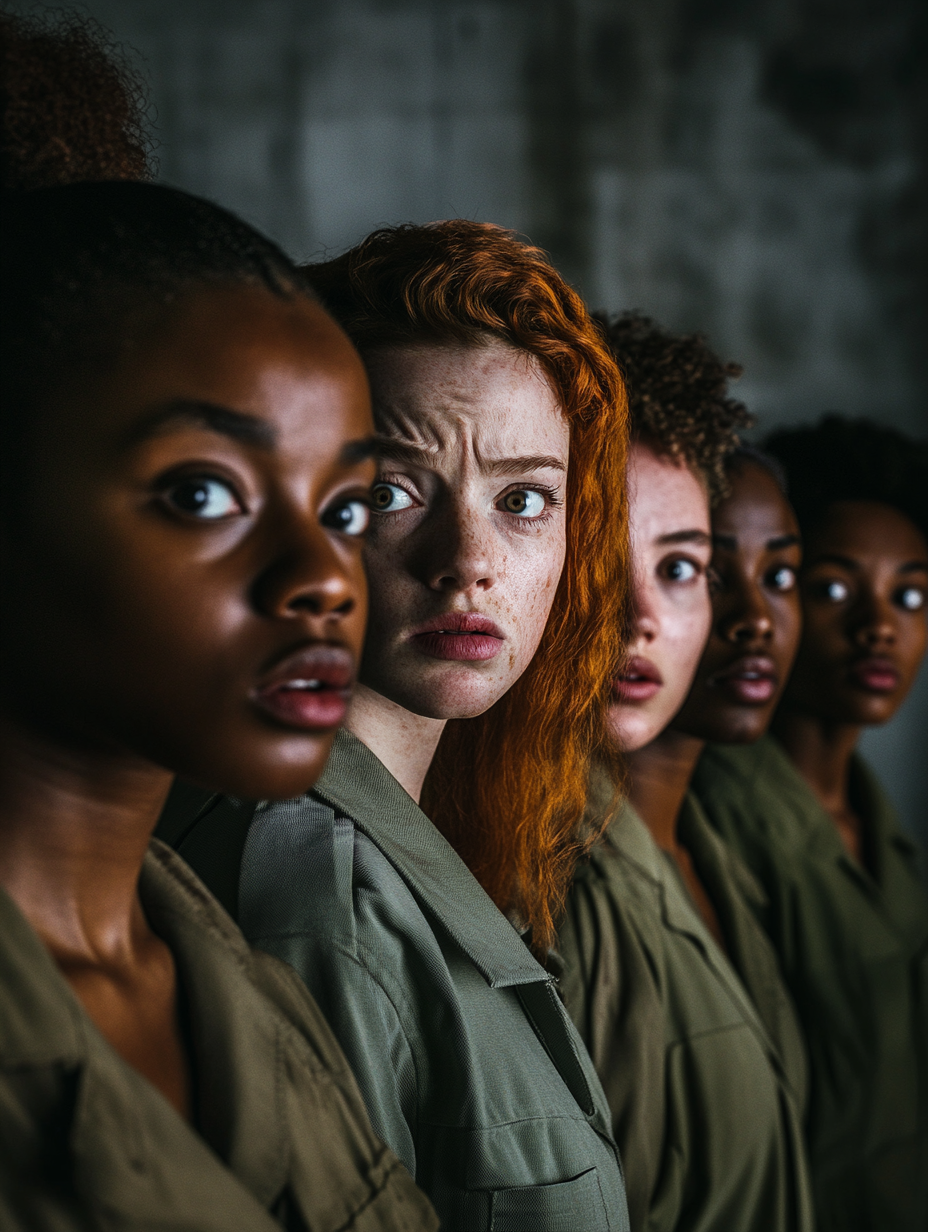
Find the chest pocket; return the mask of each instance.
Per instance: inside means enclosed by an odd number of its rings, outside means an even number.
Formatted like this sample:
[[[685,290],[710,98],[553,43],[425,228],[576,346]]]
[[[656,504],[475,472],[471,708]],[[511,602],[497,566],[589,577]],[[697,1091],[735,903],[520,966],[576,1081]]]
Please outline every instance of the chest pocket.
[[[596,1167],[571,1179],[558,1183],[493,1190],[470,1191],[460,1195],[461,1202],[457,1212],[442,1220],[442,1227],[449,1232],[581,1232],[610,1232],[610,1226]]]

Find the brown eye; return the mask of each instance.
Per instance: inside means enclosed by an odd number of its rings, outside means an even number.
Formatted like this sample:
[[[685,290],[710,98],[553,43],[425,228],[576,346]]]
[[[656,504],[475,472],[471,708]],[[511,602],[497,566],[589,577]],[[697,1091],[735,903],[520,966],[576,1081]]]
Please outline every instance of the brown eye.
[[[831,602],[836,604],[845,602],[849,598],[850,592],[849,588],[844,582],[837,580],[833,580],[823,584],[822,591],[825,597]]]
[[[784,592],[792,590],[796,583],[796,574],[794,570],[787,566],[780,566],[774,570],[769,579],[771,585],[774,589]]]
[[[215,478],[197,477],[183,480],[175,484],[164,494],[169,504],[182,513],[206,521],[221,520],[242,512],[242,506],[230,485]]]

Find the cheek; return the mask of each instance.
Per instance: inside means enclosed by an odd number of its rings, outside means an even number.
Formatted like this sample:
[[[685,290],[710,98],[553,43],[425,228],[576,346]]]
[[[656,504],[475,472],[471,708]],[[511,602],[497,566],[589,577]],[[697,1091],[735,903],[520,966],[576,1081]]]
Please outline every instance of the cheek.
[[[526,662],[533,656],[544,633],[563,571],[566,554],[566,537],[562,526],[560,534],[554,535],[531,552],[520,551],[518,546],[509,552],[499,572],[504,582],[500,589],[500,609],[518,638],[521,661]]]

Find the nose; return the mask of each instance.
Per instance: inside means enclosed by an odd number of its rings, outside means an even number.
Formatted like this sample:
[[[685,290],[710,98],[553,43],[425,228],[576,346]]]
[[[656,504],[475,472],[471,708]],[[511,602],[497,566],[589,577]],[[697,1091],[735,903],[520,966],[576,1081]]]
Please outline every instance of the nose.
[[[504,563],[500,554],[503,550],[496,533],[483,514],[466,500],[456,500],[450,496],[429,522],[426,534],[418,545],[417,571],[421,579],[430,589],[441,592],[485,592],[493,586]]]
[[[274,542],[275,551],[270,562],[261,572],[254,585],[252,597],[256,609],[273,618],[295,618],[308,616],[326,622],[336,622],[353,612],[358,605],[367,601],[362,567],[351,571],[350,564],[336,549],[330,537],[314,515],[305,521],[294,519],[285,536],[277,535]]]
[[[718,624],[721,635],[728,642],[735,645],[760,643],[769,641],[773,633],[773,624],[767,603],[759,587],[747,579],[734,586],[727,586],[721,597],[722,612]]]
[[[897,637],[897,627],[894,609],[889,599],[870,589],[862,594],[851,615],[853,623],[852,636],[857,645],[865,649],[877,649],[894,645]]]
[[[650,644],[658,635],[660,626],[656,590],[649,583],[648,577],[635,569],[632,586],[630,622],[630,633],[633,640],[640,639]]]

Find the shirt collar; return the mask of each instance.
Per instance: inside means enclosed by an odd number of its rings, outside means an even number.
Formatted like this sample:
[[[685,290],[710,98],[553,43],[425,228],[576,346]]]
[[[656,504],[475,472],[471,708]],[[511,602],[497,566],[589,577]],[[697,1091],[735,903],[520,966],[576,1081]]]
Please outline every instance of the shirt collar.
[[[67,1065],[79,1064],[86,1057],[87,1043],[83,1028],[83,1011],[41,940],[12,899],[0,888],[0,989],[4,1002],[4,1011],[0,1018],[0,1064],[12,1066],[39,1066],[60,1063]]]
[[[514,927],[494,904],[453,848],[368,746],[343,729],[337,734],[325,772],[313,792],[346,816],[380,849],[420,902],[462,948],[492,988],[499,988],[546,981],[551,978],[532,956]]]

